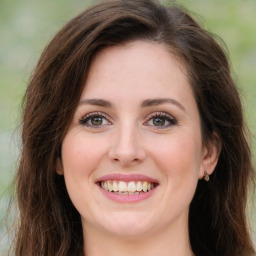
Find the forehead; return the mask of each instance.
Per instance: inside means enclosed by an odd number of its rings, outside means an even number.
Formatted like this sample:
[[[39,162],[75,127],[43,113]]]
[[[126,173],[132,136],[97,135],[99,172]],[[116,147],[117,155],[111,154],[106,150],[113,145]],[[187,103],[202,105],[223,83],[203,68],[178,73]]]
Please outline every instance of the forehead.
[[[153,57],[156,61],[160,61],[164,59],[169,59],[171,58],[184,74],[187,75],[187,66],[177,50],[175,50],[170,46],[165,43],[153,41],[145,40],[135,40],[112,46],[107,46],[99,50],[95,53],[90,66],[95,65],[101,58],[100,63],[103,58],[115,58],[119,55],[125,56],[125,52],[128,60],[132,60],[136,66],[136,61],[140,58],[146,59],[146,57],[149,59]],[[123,62],[119,64],[124,64]]]
[[[123,45],[107,47],[99,51],[94,57],[90,66],[84,90],[87,93],[92,90],[102,92],[110,89],[114,85],[116,85],[116,91],[128,83],[131,85],[125,89],[132,88],[131,84],[136,85],[139,90],[154,88],[156,90],[161,89],[163,85],[172,84],[185,84],[190,87],[188,81],[185,67],[166,45],[153,42],[143,41],[135,41]]]

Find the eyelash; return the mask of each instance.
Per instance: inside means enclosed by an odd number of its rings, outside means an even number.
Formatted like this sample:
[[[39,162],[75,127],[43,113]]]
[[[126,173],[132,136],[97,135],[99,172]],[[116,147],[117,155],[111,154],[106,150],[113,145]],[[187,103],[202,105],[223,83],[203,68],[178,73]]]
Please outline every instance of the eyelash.
[[[108,120],[110,119],[105,113],[99,112],[94,112],[90,113],[81,118],[79,121],[80,124],[88,127],[99,128],[103,126],[111,124],[112,123]],[[107,124],[92,124],[91,122],[90,124],[88,123],[93,121],[91,120],[94,118],[99,118],[103,121],[101,122],[107,121]]]
[[[172,116],[164,112],[158,112],[150,114],[147,118],[147,121],[143,123],[144,125],[154,127],[154,129],[164,129],[177,124],[177,120]],[[101,128],[102,126],[111,125],[112,123],[110,120],[109,122],[110,118],[105,113],[99,112],[93,112],[86,115],[79,120],[79,123],[82,125],[93,128]],[[158,125],[154,124],[154,119],[158,119],[157,118],[161,121],[164,121],[163,125]],[[103,123],[97,124],[93,124],[92,121],[93,118],[99,118],[99,120]],[[152,124],[149,123],[152,122]],[[168,124],[165,123],[168,122]]]
[[[144,123],[145,125],[154,127],[156,129],[161,129],[168,128],[173,125],[175,125],[177,124],[177,120],[172,116],[164,112],[156,112],[158,113],[153,113],[149,115],[146,122]],[[151,121],[154,122],[153,120],[158,118],[161,119],[164,121],[164,125],[160,125],[160,126],[152,124],[147,124]],[[168,122],[168,124],[165,123]]]

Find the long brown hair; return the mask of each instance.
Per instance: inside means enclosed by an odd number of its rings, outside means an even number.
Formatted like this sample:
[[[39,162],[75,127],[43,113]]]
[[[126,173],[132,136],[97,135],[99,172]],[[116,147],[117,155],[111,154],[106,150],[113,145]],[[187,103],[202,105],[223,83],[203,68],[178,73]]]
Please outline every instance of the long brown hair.
[[[200,244],[219,256],[249,256],[255,253],[248,228],[246,216],[246,204],[249,185],[253,179],[254,173],[251,160],[251,154],[246,137],[246,131],[240,98],[230,72],[229,64],[226,55],[215,39],[196,22],[187,12],[172,3],[168,8],[153,0],[110,0],[99,4],[85,11],[66,24],[56,35],[45,49],[32,75],[25,95],[22,128],[22,148],[19,167],[17,173],[17,195],[20,217],[15,250],[18,256],[57,255],[83,255],[83,237],[80,216],[70,200],[65,185],[63,176],[56,175],[56,160],[61,154],[61,144],[76,108],[84,85],[92,57],[101,49],[110,45],[118,45],[135,40],[145,40],[164,44],[186,67],[187,75],[194,92],[201,118],[204,143],[212,139],[212,135],[216,134],[220,139],[222,147],[218,163],[209,183],[199,180],[197,190],[190,207],[189,223],[190,239],[193,250],[197,254],[197,244]]]

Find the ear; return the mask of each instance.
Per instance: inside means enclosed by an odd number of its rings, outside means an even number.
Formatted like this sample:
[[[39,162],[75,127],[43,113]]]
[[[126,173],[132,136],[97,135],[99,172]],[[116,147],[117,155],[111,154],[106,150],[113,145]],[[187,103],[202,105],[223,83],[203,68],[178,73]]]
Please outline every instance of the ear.
[[[202,179],[204,176],[205,171],[210,175],[213,173],[218,161],[221,150],[221,141],[219,137],[216,133],[213,133],[211,137],[203,148],[202,155],[201,166],[200,168],[199,179]]]
[[[63,175],[64,174],[62,161],[60,157],[58,157],[56,163],[56,173],[60,175]]]

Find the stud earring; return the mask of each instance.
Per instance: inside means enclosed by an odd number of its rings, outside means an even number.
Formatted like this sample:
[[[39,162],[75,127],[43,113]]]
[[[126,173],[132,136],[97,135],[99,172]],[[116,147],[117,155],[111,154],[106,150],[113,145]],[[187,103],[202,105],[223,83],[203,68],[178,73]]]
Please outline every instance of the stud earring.
[[[204,177],[203,177],[205,181],[207,181],[208,182],[210,178],[208,173],[205,171],[204,172]]]
[[[59,175],[63,175],[63,170],[59,169],[60,170],[56,170],[56,173]]]

